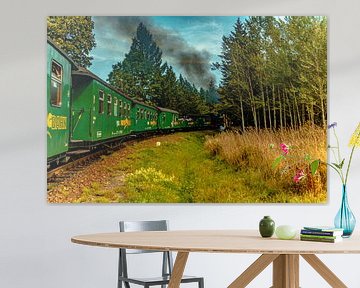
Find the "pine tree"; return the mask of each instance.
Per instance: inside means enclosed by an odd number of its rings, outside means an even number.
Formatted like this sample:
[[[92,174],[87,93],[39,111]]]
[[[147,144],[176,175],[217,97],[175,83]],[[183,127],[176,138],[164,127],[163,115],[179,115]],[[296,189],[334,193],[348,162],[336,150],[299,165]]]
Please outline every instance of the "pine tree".
[[[90,51],[96,46],[95,37],[93,32],[94,24],[90,16],[49,16],[47,19],[47,36],[51,39],[73,59],[79,66],[86,67],[90,67],[93,57],[89,56]]]
[[[135,37],[133,38],[129,53],[126,54],[123,61],[113,65],[113,69],[108,76],[108,80],[111,84],[120,88],[129,94],[140,99],[151,103],[156,102],[159,97],[157,88],[158,82],[162,75],[162,52],[153,39],[151,34],[142,22],[137,28]]]
[[[215,85],[215,82],[212,78],[209,83],[208,90],[207,90],[205,102],[211,104],[215,104],[219,102],[219,95],[217,91],[217,89]],[[200,95],[202,94],[200,89]]]
[[[162,51],[157,45],[148,29],[140,22],[133,40],[129,52],[125,56],[124,60],[114,65],[108,77],[110,84],[114,85],[133,97],[150,104],[176,110],[181,114],[196,114],[207,113],[209,110],[204,100],[201,96],[197,88],[181,75],[177,78],[172,66],[167,63],[162,64]]]

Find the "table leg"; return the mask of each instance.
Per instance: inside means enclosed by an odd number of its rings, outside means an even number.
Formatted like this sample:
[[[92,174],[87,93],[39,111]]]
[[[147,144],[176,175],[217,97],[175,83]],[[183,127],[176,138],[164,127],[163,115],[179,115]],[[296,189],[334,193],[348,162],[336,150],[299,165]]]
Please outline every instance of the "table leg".
[[[338,288],[347,288],[347,286],[329,269],[316,255],[312,254],[302,254],[301,256],[322,276],[324,280],[326,280],[331,287]]]
[[[272,288],[299,288],[299,255],[293,254],[282,254],[274,260],[273,265],[273,284]]]
[[[228,288],[243,288],[245,287],[259,274],[271,263],[280,255],[277,254],[263,254],[244,271],[241,275],[228,286]]]
[[[179,288],[187,260],[188,258],[189,252],[178,252],[176,258],[173,269],[168,287],[169,288]]]

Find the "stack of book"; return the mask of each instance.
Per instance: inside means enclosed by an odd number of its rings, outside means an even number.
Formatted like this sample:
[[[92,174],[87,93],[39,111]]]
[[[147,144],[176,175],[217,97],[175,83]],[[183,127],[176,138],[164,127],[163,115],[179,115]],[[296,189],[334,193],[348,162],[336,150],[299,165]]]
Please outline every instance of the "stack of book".
[[[303,241],[309,241],[324,242],[335,243],[341,241],[342,241],[343,230],[342,228],[326,227],[304,227],[301,231],[300,235],[300,239]]]

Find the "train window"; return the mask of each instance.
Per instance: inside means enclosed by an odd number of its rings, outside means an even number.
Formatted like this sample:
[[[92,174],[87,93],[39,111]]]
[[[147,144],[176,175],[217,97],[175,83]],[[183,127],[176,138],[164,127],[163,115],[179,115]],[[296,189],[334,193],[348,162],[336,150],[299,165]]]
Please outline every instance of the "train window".
[[[112,110],[111,107],[112,99],[111,95],[108,95],[107,98],[107,114],[110,115],[111,115]]]
[[[114,107],[113,105],[114,109],[114,116],[118,116],[118,99],[114,97]]]
[[[122,116],[123,114],[123,104],[122,100],[119,100],[119,116]]]
[[[141,119],[144,119],[145,114],[144,116],[145,113],[143,112],[145,112],[144,109],[141,109]]]
[[[103,114],[104,112],[104,92],[100,90],[99,93],[99,114]]]
[[[63,73],[62,66],[57,63],[58,62],[52,61],[51,66],[51,73],[50,102],[52,106],[56,106],[59,107],[61,106],[62,96],[62,85]]]
[[[137,108],[136,117],[136,119],[140,119],[140,110],[141,109]]]

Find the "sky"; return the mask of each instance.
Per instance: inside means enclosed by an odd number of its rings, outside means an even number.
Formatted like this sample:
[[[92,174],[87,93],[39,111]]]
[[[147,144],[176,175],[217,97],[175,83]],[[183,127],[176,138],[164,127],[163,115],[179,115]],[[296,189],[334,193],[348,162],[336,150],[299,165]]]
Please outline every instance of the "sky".
[[[222,37],[230,34],[238,17],[236,16],[93,16],[95,37],[97,45],[91,52],[91,56],[94,58],[90,70],[106,81],[109,73],[112,69],[112,65],[122,61],[129,50],[138,25],[141,21],[145,25],[162,51],[162,60],[172,66],[177,74],[182,73],[189,81],[197,86],[206,88],[210,79],[214,79],[218,85],[222,74],[216,71],[211,71],[210,67],[212,63],[220,60]]]

